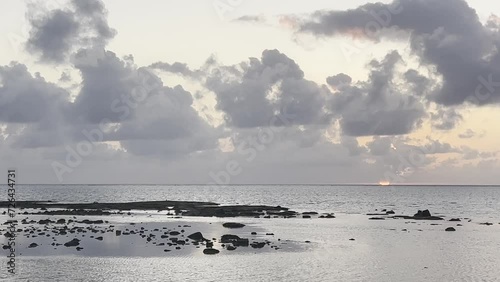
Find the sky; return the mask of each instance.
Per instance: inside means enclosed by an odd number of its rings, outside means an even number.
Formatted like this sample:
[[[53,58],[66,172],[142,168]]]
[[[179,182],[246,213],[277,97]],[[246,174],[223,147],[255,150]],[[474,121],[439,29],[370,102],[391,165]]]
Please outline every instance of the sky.
[[[2,0],[0,7],[0,170],[16,168],[19,183],[48,184],[200,184],[215,185],[250,184],[499,184],[500,88],[500,4],[478,0],[327,1],[249,0],[170,1],[66,0],[30,1]]]

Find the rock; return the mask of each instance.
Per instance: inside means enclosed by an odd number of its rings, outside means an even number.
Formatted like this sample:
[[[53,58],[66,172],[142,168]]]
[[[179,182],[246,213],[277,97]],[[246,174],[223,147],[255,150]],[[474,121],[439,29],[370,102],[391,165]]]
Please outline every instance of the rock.
[[[487,223],[480,223],[480,225],[484,225],[489,226],[493,225],[493,223],[485,222]]]
[[[208,248],[212,248],[213,246],[213,242],[209,241],[206,242],[206,247]]]
[[[266,233],[267,236],[274,236],[274,233]]]
[[[446,231],[456,231],[456,229],[452,227],[449,227],[444,230]]]
[[[64,246],[68,247],[77,246],[79,245],[80,240],[75,238],[76,239],[74,239],[70,241],[65,243]]]
[[[94,239],[101,241],[103,240],[103,237],[101,236],[97,237]]]
[[[76,247],[76,250],[79,251],[83,249],[83,247]]]
[[[306,219],[310,219],[312,217],[309,215],[303,215],[302,218]]]
[[[10,246],[8,245],[3,245],[2,248],[5,249],[10,249]]]
[[[251,235],[257,235],[257,232],[251,232]]]
[[[204,254],[211,255],[218,254],[220,251],[216,249],[210,248],[206,248],[208,249],[204,249],[203,252]]]
[[[223,243],[229,244],[230,243],[234,246],[239,246],[248,247],[249,245],[249,240],[245,238],[241,238],[238,236],[236,235],[226,234],[221,236],[220,242]]]
[[[180,234],[181,233],[177,231],[173,231],[168,234],[175,236]]]
[[[242,228],[246,225],[244,224],[232,222],[226,222],[228,223],[223,223],[223,227],[230,228]]]
[[[418,211],[414,216],[414,217],[419,218],[426,217],[430,217],[432,216],[429,210],[423,210],[425,211],[418,210]]]
[[[116,230],[115,232],[116,236],[120,236],[122,232],[121,230]]]
[[[58,224],[65,224],[66,222],[66,220],[64,219],[60,219],[55,222]]]
[[[236,249],[237,248],[232,245],[228,245],[226,249],[229,251],[232,251]]]
[[[387,215],[394,214],[396,213],[392,210],[388,211],[386,211],[386,213]]]
[[[337,218],[332,214],[326,214],[328,215],[324,216],[324,218]]]
[[[32,243],[27,247],[30,248],[34,248],[38,246],[38,244],[36,243]]]
[[[201,232],[198,232],[194,233],[188,236],[187,237],[192,240],[197,241],[204,241],[208,240],[204,238]]]
[[[252,248],[262,248],[267,244],[264,242],[253,242],[250,244]]]
[[[172,251],[168,249],[164,249],[164,252],[169,252]]]
[[[385,218],[377,217],[373,217],[369,218],[369,220],[385,220]]]
[[[448,221],[452,222],[458,222],[462,221],[458,218],[453,218]]]
[[[319,213],[315,212],[305,212],[301,214],[305,215],[316,215]]]
[[[348,240],[352,241],[356,241],[355,240],[354,238],[352,238]]]

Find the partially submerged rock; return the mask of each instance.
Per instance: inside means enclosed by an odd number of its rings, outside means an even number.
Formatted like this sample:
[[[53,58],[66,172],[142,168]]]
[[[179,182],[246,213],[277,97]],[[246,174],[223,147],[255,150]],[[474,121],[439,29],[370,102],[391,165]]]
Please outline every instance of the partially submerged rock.
[[[80,240],[75,238],[76,239],[72,239],[71,241],[65,243],[64,246],[69,247],[78,246],[80,242]]]
[[[223,227],[235,229],[236,228],[242,228],[246,225],[245,224],[232,222],[225,222],[227,223],[223,223]]]
[[[207,248],[203,250],[203,253],[209,255],[218,254],[220,251],[216,249],[211,248]]]

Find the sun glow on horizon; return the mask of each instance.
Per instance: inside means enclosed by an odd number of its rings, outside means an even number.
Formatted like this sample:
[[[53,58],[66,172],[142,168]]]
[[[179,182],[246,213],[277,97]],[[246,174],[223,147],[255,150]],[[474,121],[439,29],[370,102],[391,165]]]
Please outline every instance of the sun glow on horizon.
[[[390,184],[390,182],[388,181],[380,181],[379,184],[381,186],[389,186]]]

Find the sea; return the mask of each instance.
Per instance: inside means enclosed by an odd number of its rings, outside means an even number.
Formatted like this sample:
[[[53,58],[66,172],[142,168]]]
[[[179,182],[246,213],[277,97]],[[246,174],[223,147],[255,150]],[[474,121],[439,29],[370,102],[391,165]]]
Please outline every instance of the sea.
[[[217,186],[189,185],[17,185],[16,201],[102,202],[156,201],[165,200],[207,201],[228,205],[265,205],[286,207],[299,212],[335,213],[336,219],[270,218],[243,218],[231,219],[266,232],[272,232],[274,237],[293,242],[310,242],[307,247],[289,251],[259,252],[222,252],[216,255],[182,254],[149,255],[144,252],[130,252],[125,255],[106,255],[106,247],[91,253],[19,255],[16,262],[16,275],[7,273],[7,257],[0,272],[0,281],[378,281],[500,281],[500,186],[428,186],[312,185],[239,185]],[[429,209],[433,215],[445,217],[443,221],[420,221],[401,219],[370,220],[368,214],[385,210],[393,210],[399,215],[414,215],[418,210]],[[144,214],[136,216],[133,220],[163,222],[178,221],[205,224],[219,223],[228,219],[212,218],[196,218],[167,219],[159,215]],[[115,216],[101,216],[112,222],[128,220]],[[7,186],[1,186],[0,193],[5,201],[7,197]],[[446,227],[456,227],[456,232],[445,232]],[[449,222],[450,218],[459,218],[462,222]],[[6,215],[1,215],[2,224],[8,219]],[[0,243],[5,245],[6,239],[1,235]]]

